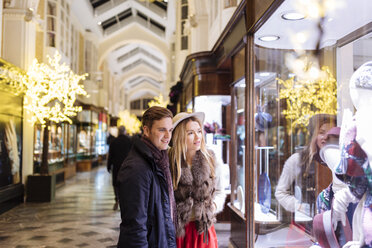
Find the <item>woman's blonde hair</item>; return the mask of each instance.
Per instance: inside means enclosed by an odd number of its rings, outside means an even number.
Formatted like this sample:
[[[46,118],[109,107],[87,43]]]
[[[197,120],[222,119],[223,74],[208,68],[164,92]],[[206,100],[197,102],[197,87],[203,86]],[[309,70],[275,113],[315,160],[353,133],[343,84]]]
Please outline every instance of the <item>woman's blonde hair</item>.
[[[188,122],[193,121],[198,122],[202,130],[200,151],[202,155],[206,160],[210,167],[212,177],[214,177],[214,166],[212,156],[208,150],[207,150],[205,142],[204,135],[203,127],[199,119],[194,117],[190,117],[180,122],[175,128],[172,133],[172,146],[169,151],[170,168],[172,175],[172,179],[174,190],[176,190],[181,176],[181,167],[182,163],[186,163],[186,155],[187,151],[186,138],[187,135],[186,130],[186,126]]]
[[[304,172],[304,177],[308,176],[310,170],[310,166],[312,162],[315,155],[319,152],[319,148],[317,145],[317,137],[323,124],[330,124],[331,126],[335,126],[336,124],[336,117],[335,115],[325,114],[317,114],[310,119],[309,127],[310,139],[307,146],[305,148],[302,152],[301,155],[301,164],[305,167]]]

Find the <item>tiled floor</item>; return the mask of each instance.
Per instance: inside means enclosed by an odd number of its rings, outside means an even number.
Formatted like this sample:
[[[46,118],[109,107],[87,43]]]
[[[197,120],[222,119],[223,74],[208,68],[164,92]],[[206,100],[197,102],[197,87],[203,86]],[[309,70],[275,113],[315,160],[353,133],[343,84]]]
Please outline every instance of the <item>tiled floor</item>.
[[[56,247],[115,247],[119,235],[120,211],[113,211],[114,196],[111,184],[111,179],[104,166],[102,166],[91,172],[78,173],[76,177],[67,181],[65,185],[58,189],[56,195],[56,199],[51,203],[26,203],[18,206],[0,216],[0,247],[14,247],[18,248],[39,247],[49,248]],[[216,225],[217,234],[219,241],[219,247],[228,247],[229,232],[228,225]]]

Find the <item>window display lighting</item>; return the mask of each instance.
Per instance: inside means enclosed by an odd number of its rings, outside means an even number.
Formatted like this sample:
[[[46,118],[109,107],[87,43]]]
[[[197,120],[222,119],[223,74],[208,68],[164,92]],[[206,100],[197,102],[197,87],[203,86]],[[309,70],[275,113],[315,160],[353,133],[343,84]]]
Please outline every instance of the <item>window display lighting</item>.
[[[135,114],[131,114],[128,110],[123,110],[125,111],[120,111],[119,114],[118,126],[119,126],[123,125],[126,129],[126,130],[129,135],[133,135],[137,133],[140,133],[141,129],[141,122],[140,122]]]
[[[258,38],[259,40],[267,42],[279,40],[280,38],[279,36],[273,35],[265,35],[267,36],[262,36]]]
[[[281,16],[283,20],[288,20],[292,21],[301,20],[305,18],[305,15],[301,13],[297,12],[288,12],[286,13],[285,13]]]
[[[24,108],[33,114],[30,121],[33,124],[37,122],[44,126],[48,119],[56,123],[65,121],[72,123],[69,117],[74,116],[81,111],[81,106],[74,106],[76,95],[86,96],[87,94],[83,85],[79,84],[81,80],[85,80],[87,74],[79,75],[75,74],[66,64],[60,62],[62,57],[57,51],[52,59],[48,55],[48,64],[40,63],[35,59],[29,68],[26,74],[7,66],[2,66],[1,70],[1,75],[8,79],[1,81],[4,83],[9,82],[16,95],[24,94]]]

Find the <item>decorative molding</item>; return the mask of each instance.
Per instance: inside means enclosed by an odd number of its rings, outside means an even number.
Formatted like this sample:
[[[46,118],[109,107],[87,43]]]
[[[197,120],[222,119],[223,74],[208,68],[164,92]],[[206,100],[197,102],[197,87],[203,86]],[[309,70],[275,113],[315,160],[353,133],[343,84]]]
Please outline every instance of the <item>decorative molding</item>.
[[[24,9],[3,9],[3,12],[4,20],[21,20],[23,21],[26,14],[26,10]]]

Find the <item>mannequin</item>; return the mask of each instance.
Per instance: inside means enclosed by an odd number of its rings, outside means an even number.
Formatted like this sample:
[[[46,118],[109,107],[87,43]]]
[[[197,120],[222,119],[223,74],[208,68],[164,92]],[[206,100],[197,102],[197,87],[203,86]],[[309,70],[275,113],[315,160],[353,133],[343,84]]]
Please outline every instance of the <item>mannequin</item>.
[[[332,172],[332,189],[334,193],[335,193],[344,188],[346,188],[346,186],[341,180],[336,177],[335,172],[336,167],[339,165],[341,156],[341,151],[338,143],[339,141],[335,134],[332,133],[332,131],[335,132],[341,128],[338,127],[334,127],[327,133],[328,137],[328,140],[325,146],[321,149],[319,153],[320,157],[326,164]]]
[[[334,195],[338,192],[343,190],[346,188],[348,191],[347,185],[335,176],[335,171],[341,160],[341,150],[339,146],[339,139],[340,127],[332,127],[327,134],[327,142],[319,152],[319,155],[321,159],[329,168],[332,172],[332,183],[319,194],[317,198],[317,213],[323,215],[318,215],[318,217],[314,217],[313,223],[314,233],[319,243],[324,247],[333,246],[342,246],[349,240],[351,240],[351,236],[350,225],[343,228],[336,222],[334,223],[333,229],[325,223],[327,223],[325,216],[329,215],[330,210],[331,210],[334,199]],[[350,223],[354,205],[350,205],[348,208],[349,223]],[[325,234],[325,236],[331,235],[335,238],[332,242],[322,238],[321,234]],[[346,222],[346,216],[344,213],[345,219],[341,220]],[[319,221],[323,219],[323,222]]]
[[[349,203],[359,202],[353,218],[353,241],[347,243],[344,247],[372,247],[372,207],[372,174],[371,170],[372,160],[372,133],[369,127],[372,122],[372,117],[370,109],[372,105],[372,61],[364,64],[357,70],[353,74],[350,80],[349,88],[352,101],[357,111],[353,117],[350,111],[345,111],[340,135],[341,161],[335,172],[338,178],[345,182],[348,186],[348,188],[343,189],[336,193],[334,197],[333,207],[333,222],[335,226],[339,220],[345,224],[345,215],[346,209]]]

